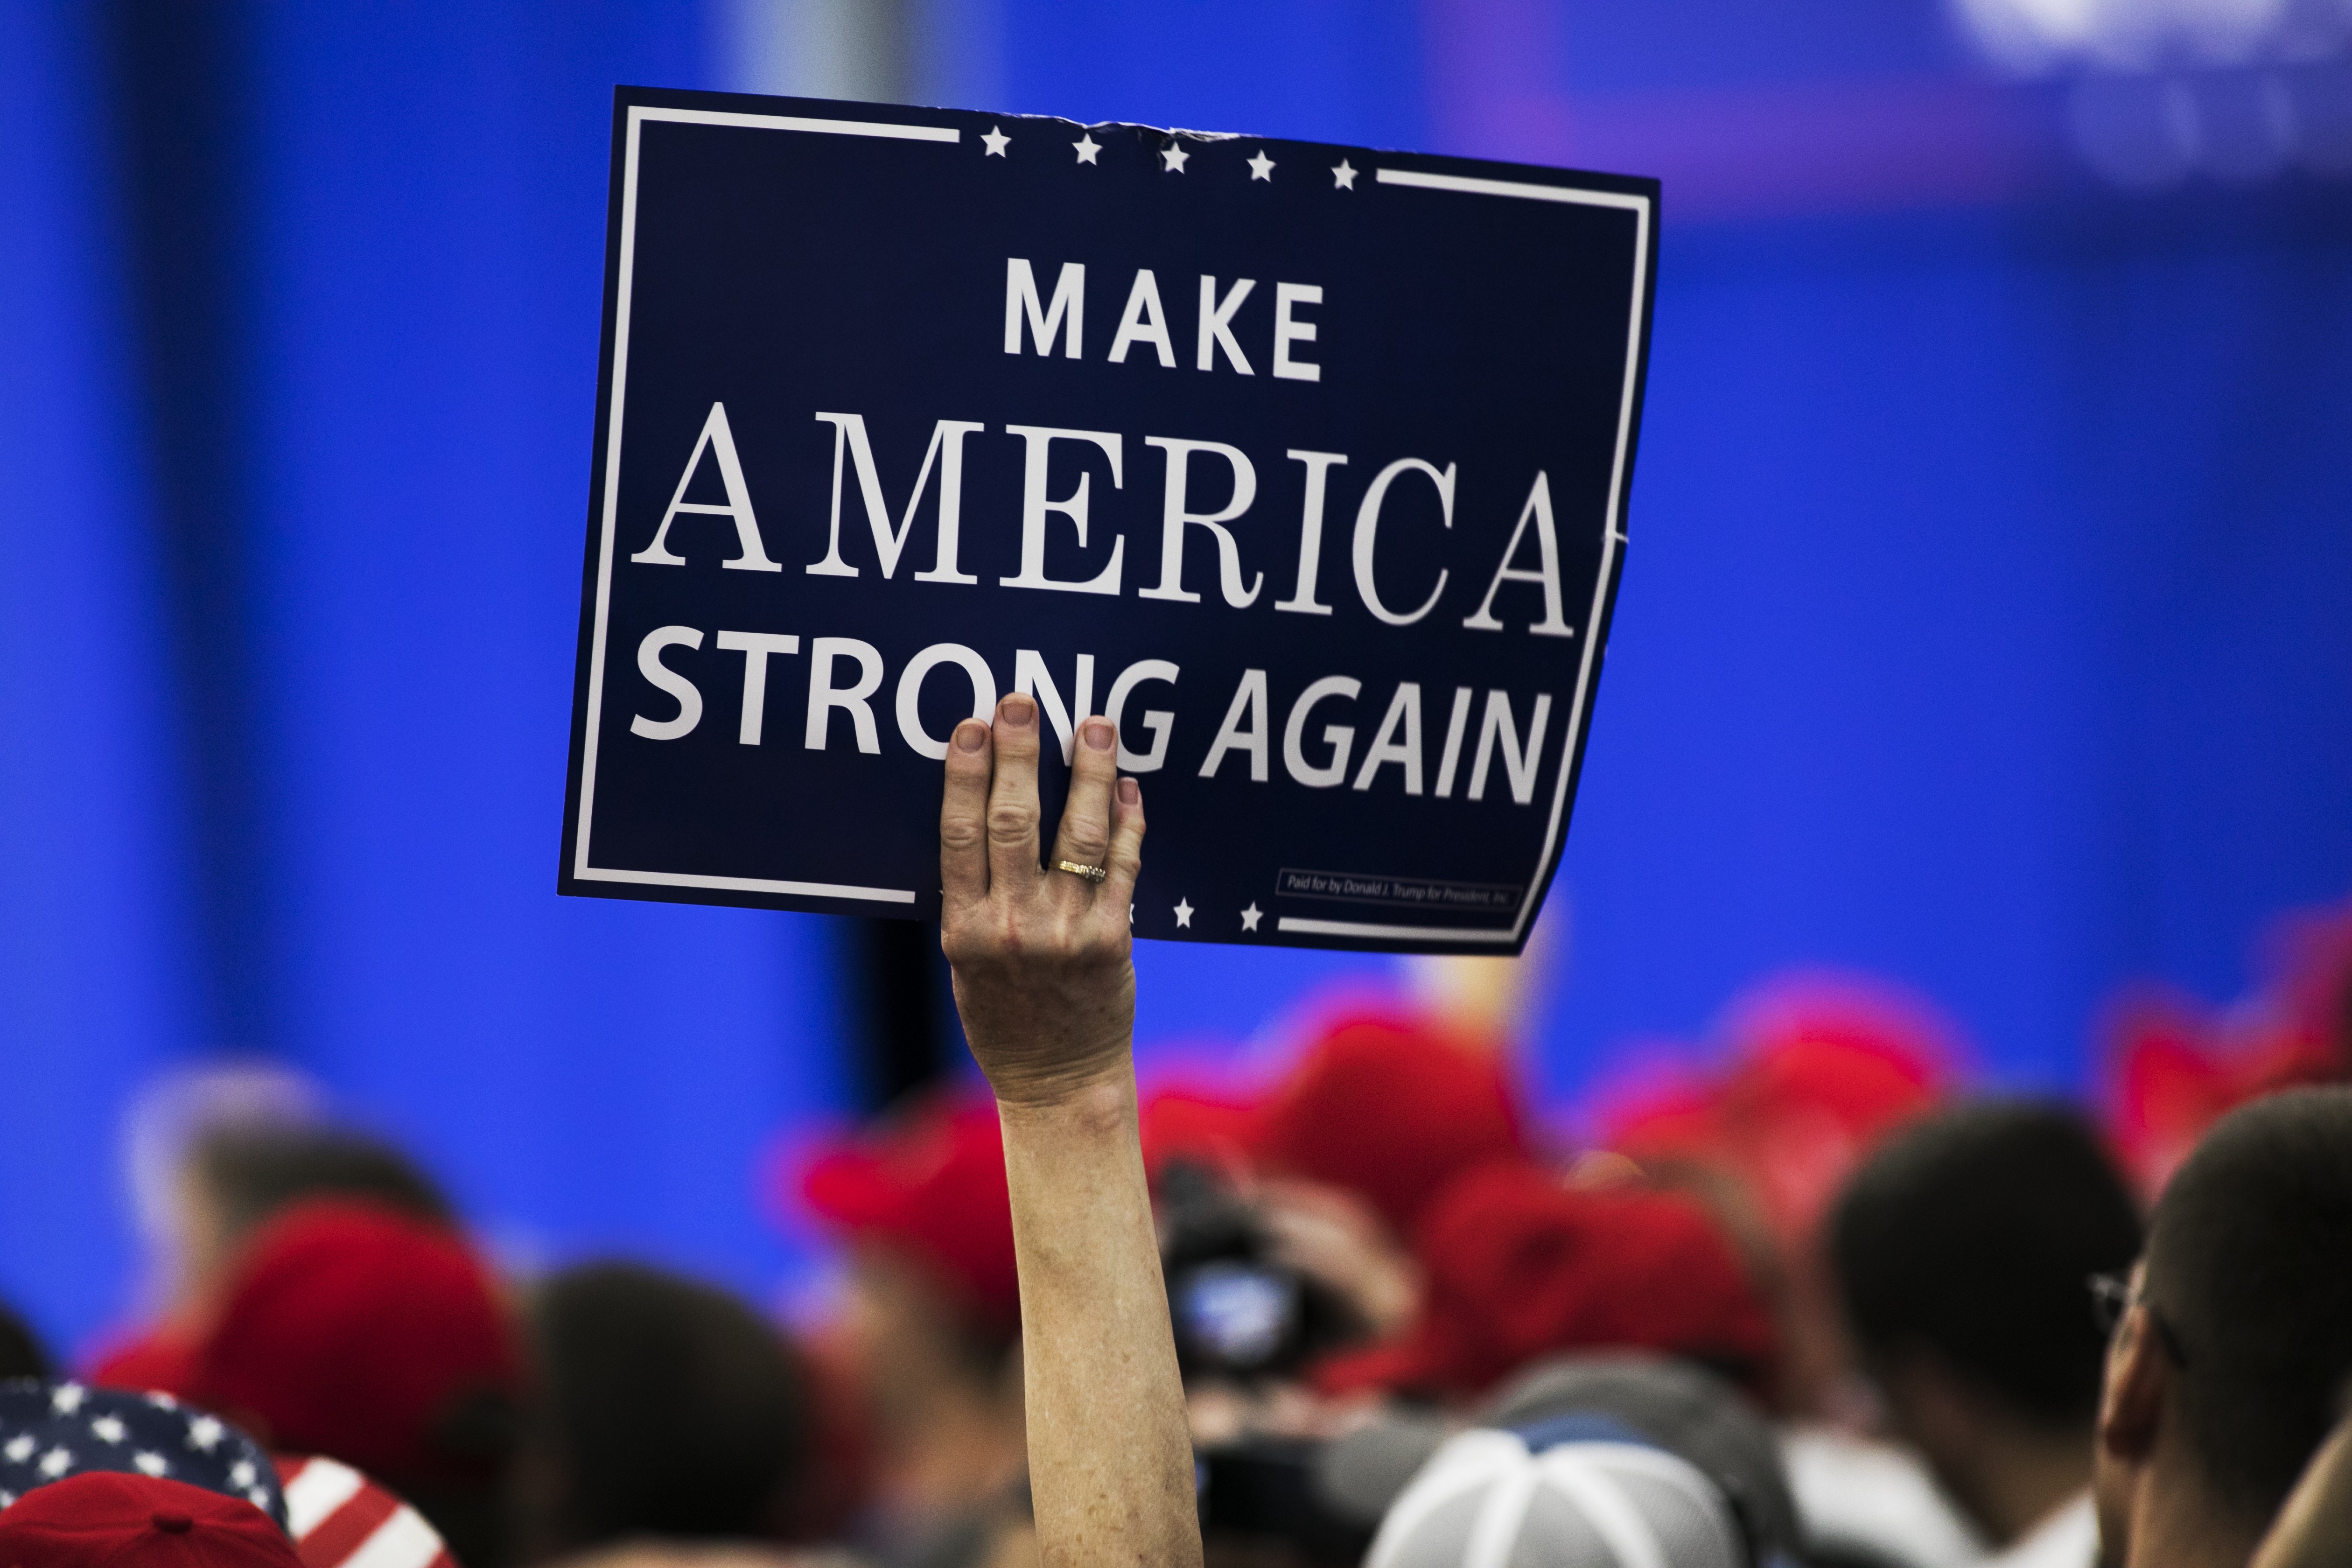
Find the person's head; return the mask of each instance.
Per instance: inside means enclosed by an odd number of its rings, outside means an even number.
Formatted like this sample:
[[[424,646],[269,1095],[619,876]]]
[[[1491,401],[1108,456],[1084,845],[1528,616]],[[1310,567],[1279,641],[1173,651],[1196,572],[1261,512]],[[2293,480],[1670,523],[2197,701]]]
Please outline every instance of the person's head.
[[[278,1452],[324,1455],[372,1475],[415,1505],[468,1568],[498,1568],[507,1558],[502,1509],[521,1382],[521,1348],[487,1269],[452,1231],[372,1204],[329,1198],[299,1204],[276,1215],[240,1250],[205,1334],[193,1352],[185,1394],[232,1418]]]
[[[47,1351],[34,1329],[4,1303],[0,1303],[0,1381],[26,1378],[47,1379],[53,1367]]]
[[[1832,1214],[1831,1249],[1847,1322],[1897,1435],[1917,1448],[1955,1499],[1994,1538],[2006,1541],[2032,1523],[2047,1489],[2071,1494],[2086,1481],[2104,1346],[2085,1287],[2091,1276],[2127,1268],[2140,1249],[2140,1219],[2122,1177],[2089,1127],[2073,1111],[2052,1105],[1990,1102],[1944,1111],[1912,1126],[1881,1147],[1856,1173]],[[2049,1487],[2032,1485],[2027,1468],[2050,1476]]]
[[[599,1262],[556,1274],[534,1292],[530,1315],[539,1356],[541,1413],[527,1449],[524,1535],[531,1556],[574,1552],[634,1537],[675,1540],[782,1540],[791,1531],[797,1483],[812,1441],[809,1390],[780,1331],[726,1290],[630,1262]]]
[[[1367,1568],[1470,1568],[1471,1564],[1507,1563],[1517,1568],[1758,1568],[1726,1497],[1703,1471],[1678,1455],[1632,1436],[1607,1434],[1559,1440],[1520,1430],[1476,1428],[1450,1438],[1389,1510],[1366,1561]]]
[[[1019,1339],[1020,1304],[1001,1130],[993,1105],[933,1100],[918,1105],[884,1125],[824,1152],[804,1171],[801,1191],[809,1205],[845,1246],[849,1266],[845,1308],[834,1326],[833,1348],[866,1394],[877,1422],[886,1429],[920,1421],[940,1394],[992,1400],[1004,1386],[1011,1352]]]
[[[224,1273],[237,1247],[272,1215],[298,1202],[320,1196],[362,1199],[425,1221],[446,1226],[455,1224],[455,1210],[432,1179],[399,1149],[353,1130],[300,1125],[233,1122],[199,1134],[189,1146],[180,1166],[175,1202],[186,1286],[200,1289]]]
[[[1457,1399],[1475,1397],[1538,1358],[1570,1351],[1640,1350],[1678,1355],[1721,1373],[1754,1391],[1769,1386],[1778,1342],[1772,1321],[1740,1258],[1707,1211],[1681,1194],[1639,1187],[1584,1190],[1539,1167],[1506,1162],[1465,1173],[1428,1204],[1415,1235],[1415,1249],[1428,1281],[1413,1331],[1394,1342],[1336,1357],[1318,1369],[1318,1381],[1332,1394],[1372,1387]]]
[[[1529,1152],[1515,1087],[1502,1058],[1470,1048],[1418,1023],[1377,1016],[1348,1017],[1324,1033],[1259,1111],[1253,1152],[1264,1170],[1347,1189],[1368,1200],[1400,1237],[1409,1237],[1426,1205],[1452,1177],[1487,1162],[1527,1157]]]
[[[74,1381],[0,1380],[0,1510],[74,1476],[104,1473],[165,1480],[226,1497],[257,1510],[282,1531],[290,1521],[285,1496],[268,1455],[250,1436],[206,1410],[184,1404],[167,1394],[95,1388]]]
[[[576,1552],[638,1536],[672,1540],[782,1539],[789,1533],[793,1495],[810,1444],[810,1407],[804,1382],[778,1331],[737,1298],[710,1286],[636,1264],[604,1263],[572,1268],[546,1280],[534,1294],[530,1311],[543,1387],[527,1452],[524,1532],[531,1556]]]
[[[2337,1392],[2352,1373],[2352,1088],[2291,1090],[2240,1108],[2214,1127],[2169,1181],[2151,1218],[2147,1250],[2110,1348],[2098,1420],[2095,1483],[2104,1553],[2109,1563],[2242,1562],[2328,1432]]]

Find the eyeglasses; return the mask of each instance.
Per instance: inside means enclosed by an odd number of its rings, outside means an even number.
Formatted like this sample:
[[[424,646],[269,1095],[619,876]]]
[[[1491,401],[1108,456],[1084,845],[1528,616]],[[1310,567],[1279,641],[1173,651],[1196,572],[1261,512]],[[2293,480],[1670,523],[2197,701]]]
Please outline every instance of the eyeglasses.
[[[2086,1282],[2091,1295],[2094,1318],[2103,1336],[2112,1339],[2126,1314],[2136,1305],[2144,1307],[2159,1342],[2176,1364],[2185,1371],[2189,1362],[2179,1336],[2167,1318],[2134,1287],[2127,1276],[2113,1273],[2090,1275]]]

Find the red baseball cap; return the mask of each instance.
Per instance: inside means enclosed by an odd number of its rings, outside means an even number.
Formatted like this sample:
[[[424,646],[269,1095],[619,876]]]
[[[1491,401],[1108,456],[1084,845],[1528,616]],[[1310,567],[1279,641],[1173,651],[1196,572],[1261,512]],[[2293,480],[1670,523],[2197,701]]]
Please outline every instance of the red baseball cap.
[[[1685,1163],[1737,1173],[1783,1246],[1803,1246],[1854,1168],[1882,1137],[1940,1100],[1958,1046],[1948,1029],[1925,1005],[1882,983],[1837,974],[1797,974],[1767,984],[1733,1005],[1727,1033],[1733,1058],[1729,1069],[1714,1081],[1681,1081],[1618,1107],[1605,1118],[1604,1143],[1637,1160]]]
[[[96,1358],[89,1381],[101,1386],[127,1390],[157,1390],[178,1393],[186,1387],[196,1342],[184,1330],[165,1324],[107,1345]]]
[[[1409,1234],[1427,1200],[1455,1173],[1494,1159],[1524,1157],[1528,1152],[1514,1087],[1499,1057],[1458,1045],[1424,1025],[1391,1016],[1360,1015],[1339,1021],[1317,1042],[1260,1113],[1255,1150],[1264,1167],[1349,1189],[1368,1200],[1400,1234]]]
[[[856,1238],[885,1243],[919,1264],[961,1305],[992,1329],[1010,1332],[1019,1325],[1019,1291],[1001,1126],[992,1102],[936,1098],[861,1136],[845,1140],[819,1153],[803,1172],[802,1192],[810,1207],[839,1231]]]
[[[1538,1165],[1513,1161],[1486,1165],[1457,1177],[1427,1206],[1415,1239],[1429,1281],[1421,1321],[1402,1342],[1327,1362],[1316,1379],[1329,1393],[1378,1387],[1473,1396],[1541,1355],[1570,1350],[1648,1350],[1692,1358],[1756,1387],[1762,1385],[1778,1348],[1774,1323],[1733,1247],[1702,1206],[1678,1194],[1645,1188],[1580,1189]]]
[[[187,1396],[258,1429],[276,1450],[322,1454],[394,1482],[479,1480],[496,1472],[497,1453],[459,1451],[444,1440],[443,1423],[479,1399],[513,1403],[521,1394],[521,1357],[516,1333],[487,1269],[459,1237],[442,1227],[364,1201],[329,1199],[300,1204],[274,1217],[247,1245],[232,1275],[222,1308],[192,1359]]]
[[[133,1473],[93,1471],[37,1488],[0,1511],[0,1563],[9,1568],[301,1568],[300,1559],[289,1537],[251,1502],[183,1482]]]
[[[2213,1124],[2242,1103],[2286,1088],[2352,1079],[2352,905],[2291,915],[2269,936],[2268,975],[2253,995],[2223,1013],[2191,999],[2153,988],[2136,989],[2113,1006],[2105,1027],[2110,1131],[2143,1194],[2152,1200]]]
[[[1230,1178],[1245,1173],[1253,1166],[1252,1149],[1258,1123],[1259,1108],[1244,1099],[1223,1092],[1171,1086],[1156,1089],[1143,1096],[1139,1106],[1139,1136],[1146,1167],[1155,1183],[1170,1161],[1186,1161],[1203,1165]]]

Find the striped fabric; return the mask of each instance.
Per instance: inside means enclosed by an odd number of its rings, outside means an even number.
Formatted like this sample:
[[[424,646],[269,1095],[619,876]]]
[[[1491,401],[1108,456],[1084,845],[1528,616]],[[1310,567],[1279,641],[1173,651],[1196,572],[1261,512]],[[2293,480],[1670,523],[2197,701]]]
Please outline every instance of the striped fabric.
[[[290,1531],[304,1568],[459,1568],[436,1531],[415,1510],[386,1489],[351,1468],[328,1458],[279,1456],[276,1461],[285,1497]]]

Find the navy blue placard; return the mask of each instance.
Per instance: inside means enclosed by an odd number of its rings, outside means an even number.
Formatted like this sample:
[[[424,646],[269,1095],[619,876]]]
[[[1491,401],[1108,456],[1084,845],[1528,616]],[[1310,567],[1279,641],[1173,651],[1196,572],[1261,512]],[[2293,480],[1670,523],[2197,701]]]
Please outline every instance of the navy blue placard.
[[[1133,927],[1143,937],[1408,951],[1517,952],[1531,928],[1562,845],[1617,582],[1647,345],[1656,226],[1656,182],[1339,146],[943,110],[623,88],[617,93],[604,339],[561,891],[935,919],[940,762],[952,724],[1014,689],[1036,694],[1048,721],[1047,807],[1057,815],[1070,724],[1092,710],[1120,721],[1123,769],[1141,780],[1150,829]]]

